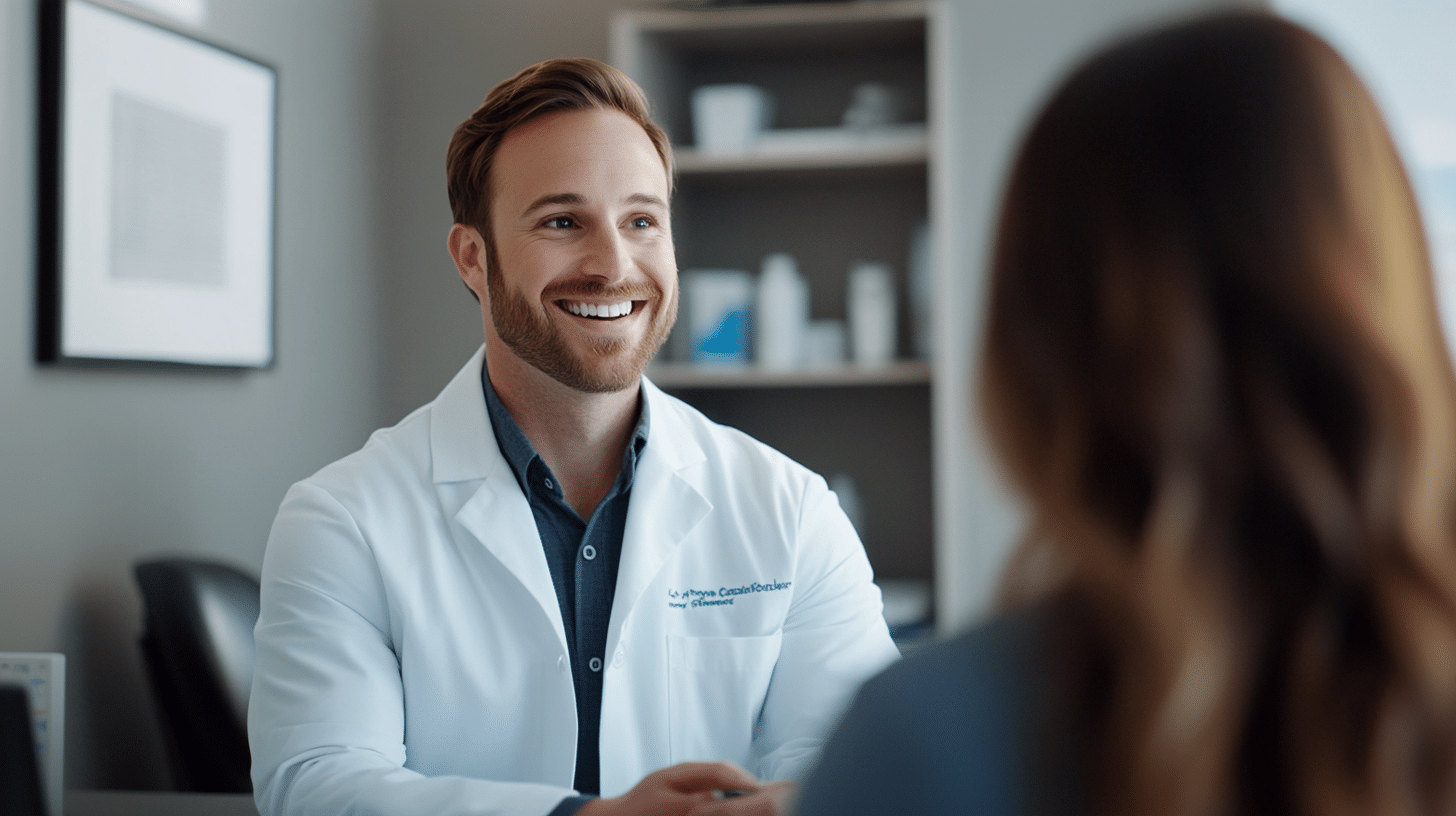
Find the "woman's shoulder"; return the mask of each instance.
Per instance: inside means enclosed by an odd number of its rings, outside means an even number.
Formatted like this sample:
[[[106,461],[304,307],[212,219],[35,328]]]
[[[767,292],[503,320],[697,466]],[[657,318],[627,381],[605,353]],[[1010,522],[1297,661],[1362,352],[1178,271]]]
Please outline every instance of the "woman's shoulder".
[[[1030,607],[998,615],[946,640],[918,647],[866,684],[862,694],[866,696],[885,696],[909,705],[918,697],[935,699],[943,695],[966,697],[1000,696],[1025,685],[1020,681],[1041,671],[1037,664],[1044,656],[1048,611],[1041,607]]]
[[[878,808],[891,812],[965,812],[1005,814],[1026,813],[1040,769],[1034,768],[1039,751],[1047,686],[1044,648],[1046,611],[1036,607],[1000,615],[949,640],[919,648],[866,683],[825,748],[821,766],[804,786],[805,813],[872,813]]]

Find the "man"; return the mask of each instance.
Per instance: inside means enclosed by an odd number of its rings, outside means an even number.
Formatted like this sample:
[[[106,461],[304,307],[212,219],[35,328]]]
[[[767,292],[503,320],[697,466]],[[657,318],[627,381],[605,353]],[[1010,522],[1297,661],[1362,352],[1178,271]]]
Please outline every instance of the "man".
[[[678,288],[670,225],[671,158],[665,134],[649,121],[640,90],[616,70],[592,60],[552,60],[500,84],[453,136],[447,163],[454,224],[447,243],[460,275],[482,305],[486,344],[434,401],[371,438],[365,448],[292,487],[280,510],[265,557],[250,730],[256,798],[262,814],[684,814],[783,812],[792,790],[793,781],[815,760],[820,740],[858,683],[895,658],[863,548],[824,481],[781,455],[656,390],[641,374],[675,322]]]

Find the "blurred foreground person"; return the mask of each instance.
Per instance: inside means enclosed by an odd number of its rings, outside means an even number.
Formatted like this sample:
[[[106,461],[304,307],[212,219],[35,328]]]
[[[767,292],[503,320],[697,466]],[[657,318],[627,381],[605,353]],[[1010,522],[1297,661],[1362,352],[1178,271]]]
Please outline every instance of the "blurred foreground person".
[[[1002,587],[1009,612],[962,637],[911,655],[864,687],[804,791],[799,816],[854,813],[1423,814],[1456,812],[1456,549],[1452,549],[1456,389],[1437,317],[1424,235],[1406,176],[1371,97],[1345,62],[1316,35],[1271,16],[1240,11],[1178,24],[1117,44],[1076,70],[1036,120],[1016,161],[999,226],[981,383],[989,439],[1028,509],[1029,530]]]

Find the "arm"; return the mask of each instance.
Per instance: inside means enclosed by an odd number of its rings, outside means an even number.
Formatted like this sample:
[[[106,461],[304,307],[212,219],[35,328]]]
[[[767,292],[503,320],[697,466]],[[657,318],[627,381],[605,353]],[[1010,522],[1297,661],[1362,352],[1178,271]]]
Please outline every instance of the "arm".
[[[762,756],[758,774],[765,779],[801,779],[818,757],[819,746],[861,683],[899,657],[884,620],[879,589],[872,582],[872,571],[859,538],[823,479],[815,476],[806,482],[797,529],[798,543],[793,602],[784,625],[781,651],[762,711],[754,748]]]
[[[428,777],[405,767],[403,687],[391,633],[388,598],[368,541],[349,512],[322,488],[306,483],[295,486],[285,499],[271,533],[263,569],[261,611],[256,631],[257,652],[249,717],[255,796],[261,814],[348,813],[394,816],[470,814],[546,815],[574,791],[549,785],[450,777]]]

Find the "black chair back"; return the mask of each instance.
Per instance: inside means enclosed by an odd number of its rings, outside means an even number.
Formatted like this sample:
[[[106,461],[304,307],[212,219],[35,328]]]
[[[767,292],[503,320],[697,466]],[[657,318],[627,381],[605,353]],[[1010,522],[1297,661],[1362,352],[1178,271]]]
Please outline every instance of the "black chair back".
[[[246,715],[254,662],[254,629],[259,613],[259,584],[257,579],[225,564],[189,559],[165,559],[139,563],[134,569],[145,607],[145,627],[141,645],[178,789],[196,792],[251,792],[250,759],[246,730]]]
[[[34,736],[28,695],[22,686],[14,684],[0,685],[0,816],[45,816],[46,812]]]

